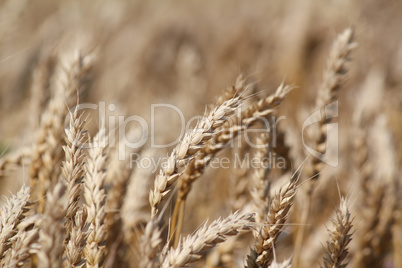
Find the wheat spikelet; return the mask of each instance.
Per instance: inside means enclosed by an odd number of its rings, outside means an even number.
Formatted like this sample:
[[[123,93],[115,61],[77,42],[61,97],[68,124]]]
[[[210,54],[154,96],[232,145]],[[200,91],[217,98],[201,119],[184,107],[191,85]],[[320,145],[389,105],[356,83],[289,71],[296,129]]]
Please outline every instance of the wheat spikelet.
[[[239,96],[243,99],[242,97],[242,93],[246,90],[246,81],[243,76],[244,75],[239,75],[236,79],[235,84],[230,87],[226,88],[223,94],[217,98],[217,101],[215,105],[217,106],[221,105],[226,101],[236,97]]]
[[[247,267],[251,268],[254,267],[266,267],[273,261],[273,251],[276,242],[280,234],[284,224],[286,222],[289,211],[293,204],[293,200],[296,193],[297,179],[295,175],[294,175],[286,186],[282,187],[277,194],[273,197],[270,205],[266,223],[259,231],[256,237],[255,245],[247,259]]]
[[[17,233],[17,227],[20,222],[25,218],[25,214],[28,210],[30,194],[30,188],[24,184],[16,196],[15,194],[9,199],[8,199],[1,209],[0,218],[0,261],[3,257],[5,252],[9,249],[11,245],[11,241]]]
[[[85,164],[85,171],[84,186],[85,188],[84,195],[86,203],[85,207],[88,212],[88,217],[87,221],[90,223],[89,232],[84,253],[88,267],[103,267],[105,251],[105,247],[104,243],[106,239],[105,227],[104,223],[105,219],[105,205],[106,197],[104,188],[105,172],[105,167],[107,155],[108,139],[105,132],[105,128],[101,128],[97,134],[93,139],[91,146],[88,150],[88,153]]]
[[[205,224],[194,234],[186,237],[180,241],[176,249],[171,248],[164,257],[161,267],[182,267],[187,265],[200,259],[201,257],[200,253],[215,246],[220,243],[224,242],[228,237],[237,235],[242,230],[248,230],[254,226],[254,214],[248,214],[240,215],[235,213],[222,220],[221,219],[215,220],[209,227]]]
[[[324,258],[324,268],[343,268],[347,265],[344,261],[348,254],[348,245],[352,239],[351,236],[352,221],[347,205],[346,200],[342,199],[340,203],[340,207],[336,210],[337,218],[332,220],[334,227],[330,232],[330,240],[328,241]]]
[[[213,137],[216,133],[216,129],[223,125],[228,116],[232,115],[235,110],[240,104],[240,97],[236,97],[226,101],[222,104],[216,107],[201,119],[195,128],[187,132],[185,136],[175,148],[167,161],[166,165],[161,168],[160,173],[155,177],[154,189],[150,191],[149,199],[151,206],[153,219],[157,215],[158,211],[157,207],[160,203],[169,193],[173,184],[179,177],[182,169],[187,166],[192,157],[204,146],[205,142]]]

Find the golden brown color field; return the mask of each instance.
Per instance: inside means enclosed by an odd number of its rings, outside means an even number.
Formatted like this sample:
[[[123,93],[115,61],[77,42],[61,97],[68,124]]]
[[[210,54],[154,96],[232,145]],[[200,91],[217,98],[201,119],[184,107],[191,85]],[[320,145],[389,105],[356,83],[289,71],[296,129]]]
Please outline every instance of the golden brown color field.
[[[6,196],[0,200],[0,267],[352,267],[402,267],[402,192],[400,175],[402,164],[402,66],[402,1],[321,1],[317,0],[255,1],[98,1],[2,0],[0,5],[0,194]]]

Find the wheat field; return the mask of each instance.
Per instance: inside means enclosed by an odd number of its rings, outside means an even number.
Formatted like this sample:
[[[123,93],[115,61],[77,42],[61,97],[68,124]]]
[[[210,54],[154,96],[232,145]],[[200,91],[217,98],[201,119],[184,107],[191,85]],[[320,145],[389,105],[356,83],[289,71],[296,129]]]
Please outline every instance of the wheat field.
[[[0,6],[0,195],[0,267],[273,267],[371,267],[402,268],[402,183],[400,176],[402,169],[402,38],[400,34],[402,1],[297,1],[193,1],[97,1],[3,0]]]

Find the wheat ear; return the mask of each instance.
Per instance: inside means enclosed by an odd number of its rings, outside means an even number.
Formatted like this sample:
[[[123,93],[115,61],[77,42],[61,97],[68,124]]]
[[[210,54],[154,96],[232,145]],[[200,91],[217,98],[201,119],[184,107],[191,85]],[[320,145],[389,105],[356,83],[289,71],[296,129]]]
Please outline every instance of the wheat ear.
[[[272,150],[276,155],[281,157],[285,159],[286,163],[284,169],[281,171],[284,172],[284,173],[291,170],[292,164],[292,163],[297,162],[296,161],[292,159],[291,146],[287,143],[287,139],[291,139],[286,137],[290,131],[287,131],[283,130],[276,125],[275,124],[276,128],[275,127],[274,131],[273,135],[271,139],[272,146]]]
[[[216,130],[228,120],[228,116],[232,115],[240,103],[240,97],[236,97],[225,101],[222,105],[217,106],[200,120],[194,129],[187,132],[184,137],[172,152],[166,164],[161,169],[159,173],[155,178],[154,189],[150,191],[149,199],[152,211],[152,218],[155,218],[158,212],[158,206],[161,202],[170,193],[172,186],[180,176],[183,170],[194,156],[204,145],[206,141],[211,139],[216,134]]]
[[[325,107],[336,101],[337,101],[340,88],[346,81],[348,69],[347,68],[347,64],[350,60],[350,55],[352,51],[357,45],[353,40],[353,28],[349,28],[339,35],[333,44],[330,53],[324,73],[322,85],[319,89],[316,104],[316,109],[321,109],[321,119],[319,122],[319,133],[315,141],[316,145],[315,149],[319,154],[324,154],[326,150],[326,144],[327,136],[326,125],[331,123],[333,116],[325,116]],[[316,181],[323,167],[321,158],[313,157],[311,161],[311,167],[306,166],[307,177],[315,179]]]
[[[185,200],[186,199],[183,195],[183,189],[187,188],[188,183],[185,179],[181,179],[178,186],[179,190],[179,194],[176,199],[175,205],[172,218],[172,229],[176,231],[171,233],[172,238],[170,238],[175,246],[177,245],[178,241],[181,231],[182,224],[184,216]],[[233,86],[226,89],[223,95],[219,97],[217,103],[215,104],[215,108],[221,106],[226,102],[230,101],[235,98],[239,100],[239,103],[244,101],[244,97],[242,94],[246,91],[245,80],[242,75],[240,75]],[[229,120],[226,120],[225,124],[229,122]],[[219,135],[218,131],[214,135]],[[191,169],[191,161],[190,165],[189,169]],[[204,147],[202,147],[201,150],[202,151]]]
[[[70,118],[69,127],[65,130],[66,144],[63,148],[65,155],[65,160],[62,164],[62,172],[67,186],[66,193],[67,202],[68,202],[66,214],[65,228],[67,236],[67,240],[68,242],[70,232],[72,228],[75,215],[78,209],[78,205],[81,192],[81,184],[84,168],[85,146],[87,146],[88,136],[86,130],[84,130],[84,126],[85,122],[78,113],[77,108],[74,112],[70,112]]]
[[[356,237],[358,249],[355,254],[353,260],[354,267],[365,267],[370,266],[379,267],[383,265],[384,258],[388,251],[390,246],[389,241],[392,239],[393,233],[392,227],[394,226],[398,211],[398,197],[398,189],[397,170],[395,164],[396,154],[392,147],[392,139],[391,134],[387,128],[385,118],[380,115],[374,121],[369,131],[374,140],[366,140],[372,149],[381,148],[382,151],[374,150],[381,154],[373,158],[374,154],[369,154],[367,162],[364,166],[371,166],[372,174],[361,178],[361,186],[362,190],[361,195],[359,215],[361,218],[361,223],[357,231],[358,235]]]
[[[53,75],[56,63],[56,59],[54,51],[50,50],[40,52],[39,61],[37,62],[32,74],[30,90],[30,99],[31,125],[31,129],[38,129],[40,122],[40,116],[43,112],[47,98],[49,93],[49,89],[52,75]]]
[[[228,204],[230,209],[233,211],[240,211],[244,209],[247,205],[250,199],[249,192],[250,176],[250,172],[252,172],[252,169],[246,165],[245,165],[231,171],[231,175],[229,179],[229,200]],[[236,153],[240,157],[245,156],[250,153],[249,147],[244,144],[234,152],[234,157],[236,157]]]
[[[250,182],[250,174],[254,171],[247,165],[240,165],[238,168],[231,170],[231,174],[229,178],[229,195],[227,204],[227,208],[233,211],[238,211],[240,213],[250,212],[250,207],[248,203],[250,200],[250,192],[249,188]],[[230,238],[219,246],[213,249],[206,257],[206,267],[233,267],[235,262],[234,257],[236,248],[237,250],[242,243],[238,243],[242,236],[241,234]],[[249,154],[249,146],[246,146],[246,142],[242,142],[241,146],[233,148],[233,154],[235,158],[237,154],[241,157]]]
[[[348,209],[347,204],[345,199],[341,199],[340,206],[336,212],[337,218],[332,220],[335,227],[330,231],[330,240],[328,241],[324,258],[324,268],[342,268],[346,267],[345,259],[348,254],[348,245],[352,239],[351,237],[352,219]]]
[[[20,166],[24,165],[26,161],[25,160],[25,159],[29,159],[31,155],[31,148],[29,147],[23,147],[15,151],[11,152],[0,159],[0,177],[4,175],[9,171],[11,171]]]
[[[72,222],[72,226],[70,232],[70,238],[65,246],[65,250],[67,261],[68,267],[81,267],[85,264],[85,260],[81,257],[85,246],[85,242],[88,236],[88,232],[86,230],[87,226],[86,222],[87,216],[87,212],[86,208],[82,208],[77,211]]]
[[[39,230],[36,225],[36,223],[40,217],[38,216],[33,216],[25,218],[17,227],[18,231],[17,235],[13,238],[12,247],[6,253],[4,260],[4,267],[12,268],[21,267],[25,264],[34,253],[37,253],[39,246],[38,242],[39,236]]]
[[[173,222],[178,221],[177,228],[175,228],[174,239],[174,243],[176,246],[181,230],[181,223],[184,217],[184,209],[187,196],[191,189],[191,185],[204,173],[205,169],[218,152],[225,148],[227,142],[234,138],[242,131],[243,131],[252,125],[260,119],[273,113],[275,107],[279,105],[291,89],[291,87],[281,85],[274,94],[260,100],[254,104],[242,111],[240,116],[238,115],[233,116],[230,121],[226,122],[220,129],[220,130],[200,151],[200,153],[190,163],[185,174],[181,179],[179,185],[179,190],[174,212],[173,217]],[[177,225],[171,225],[175,227]]]
[[[308,223],[311,208],[312,198],[312,194],[315,188],[315,185],[324,166],[324,162],[322,162],[322,156],[326,153],[327,132],[326,127],[332,120],[333,116],[325,114],[327,105],[327,111],[328,107],[338,99],[338,94],[340,89],[346,80],[348,70],[347,68],[347,64],[350,60],[350,55],[352,51],[357,45],[353,40],[353,36],[354,32],[352,28],[348,28],[338,35],[332,46],[324,72],[322,84],[318,91],[316,102],[316,109],[320,109],[320,114],[321,118],[317,125],[319,129],[316,137],[313,138],[315,143],[315,151],[322,155],[319,157],[312,157],[311,160],[306,167],[306,177],[312,179],[312,180],[307,191],[306,204],[301,213],[301,226],[296,234],[294,262],[295,266],[299,266],[302,244]]]
[[[162,231],[159,227],[157,221],[151,220],[146,225],[144,233],[141,237],[139,245],[140,255],[140,260],[139,267],[144,268],[151,268],[158,267],[158,261],[157,256],[159,248],[162,243],[161,234],[162,236]]]
[[[45,205],[45,210],[40,225],[39,239],[40,249],[37,254],[38,256],[38,267],[51,268],[58,268],[62,267],[62,259],[64,248],[65,233],[63,228],[67,201],[64,194],[66,189],[64,182],[59,181],[52,190],[47,193],[47,199]]]
[[[218,244],[224,242],[229,237],[237,235],[242,230],[248,230],[254,226],[255,219],[253,214],[248,214],[240,215],[235,213],[222,220],[221,219],[215,220],[209,227],[205,224],[194,234],[186,237],[180,241],[176,249],[172,248],[168,251],[162,262],[162,267],[166,268],[169,267],[182,267],[201,259],[201,253],[204,251],[214,247]]]
[[[25,218],[25,214],[28,210],[28,207],[30,204],[29,200],[30,196],[30,189],[27,185],[23,185],[19,192],[11,197],[3,206],[0,211],[0,261],[3,257],[5,252],[10,248],[12,239],[17,233],[17,227],[20,222]]]
[[[127,243],[131,243],[136,234],[136,229],[138,229],[141,224],[144,224],[150,220],[149,211],[149,204],[147,201],[147,192],[152,185],[152,180],[153,176],[152,171],[152,167],[146,168],[138,166],[132,174],[128,187],[127,192],[122,208],[122,230],[124,234],[124,238]],[[154,159],[157,157],[157,153],[155,149],[147,148],[149,149],[144,150],[140,157],[150,158]]]
[[[255,247],[251,250],[250,254],[247,258],[247,268],[260,267],[266,267],[273,261],[273,251],[277,240],[287,219],[289,211],[293,204],[293,200],[296,193],[298,177],[297,178],[295,173],[287,185],[281,188],[278,193],[274,195],[270,205],[266,223],[259,231],[256,237]]]
[[[67,107],[72,107],[77,101],[77,91],[80,87],[83,76],[86,74],[92,65],[93,59],[91,55],[84,57],[77,52],[72,55],[68,52],[60,55],[60,59],[55,73],[53,89],[54,95],[50,101],[46,110],[42,115],[39,129],[35,135],[35,142],[32,150],[31,161],[29,172],[31,179],[31,188],[33,192],[32,200],[39,199],[39,212],[43,212],[44,205],[46,200],[45,194],[57,181],[60,170],[53,168],[61,161],[62,157],[63,131],[64,127],[63,123],[67,115]]]
[[[108,236],[106,242],[106,252],[105,267],[110,263],[116,263],[119,261],[118,256],[118,252],[123,252],[126,248],[131,243],[130,237],[129,233],[124,230],[124,222],[123,217],[137,216],[137,211],[122,211],[127,198],[131,200],[133,207],[139,203],[141,208],[143,203],[146,208],[144,213],[149,219],[149,203],[147,202],[148,192],[151,186],[151,176],[148,177],[149,184],[134,194],[141,193],[141,198],[136,199],[136,196],[132,194],[129,189],[132,182],[131,178],[136,169],[131,161],[131,155],[140,153],[143,147],[135,148],[130,148],[126,146],[122,138],[111,153],[108,159],[108,169],[107,167],[105,182],[111,182],[111,188],[107,193],[105,226]],[[132,128],[127,132],[125,137],[136,137],[142,134],[140,129],[136,128]],[[123,238],[130,242],[128,243],[123,243]],[[121,159],[121,155],[126,158]]]
[[[255,213],[256,213],[256,222],[260,223],[264,222],[265,216],[268,212],[269,200],[269,182],[267,177],[270,171],[268,159],[269,146],[269,138],[268,134],[264,133],[257,138],[256,146],[258,146],[255,156],[258,160],[258,167],[254,169],[252,176],[253,188],[251,192],[251,195]]]
[[[88,136],[84,128],[85,121],[78,113],[78,109],[73,112],[70,112],[70,118],[69,127],[65,131],[67,145],[63,146],[65,153],[65,160],[62,165],[62,170],[63,176],[67,185],[66,193],[67,207],[65,218],[64,226],[66,234],[65,248],[68,266],[71,267],[82,265],[82,251],[84,242],[88,234],[84,231],[87,214],[85,208],[81,210],[78,215],[77,212],[79,209],[78,205],[82,189],[81,187],[84,170],[85,146],[87,146]]]
[[[281,103],[292,88],[289,86],[280,85],[275,93],[267,97],[248,107],[238,115],[233,116],[232,120],[224,124],[224,125],[216,135],[201,149],[200,153],[190,164],[185,174],[181,180],[182,182],[179,186],[179,197],[184,200],[185,200],[191,188],[192,183],[204,173],[205,169],[218,152],[225,148],[227,142],[236,137],[240,133],[252,125],[260,119],[268,116],[273,113],[275,107],[276,107]]]
[[[87,267],[102,267],[103,265],[105,253],[105,247],[104,243],[106,239],[105,224],[105,204],[106,198],[104,186],[105,174],[105,169],[107,157],[108,139],[106,135],[106,131],[104,127],[102,127],[92,141],[91,148],[88,149],[88,153],[85,164],[84,189],[85,187],[84,195],[86,203],[85,207],[88,212],[88,217],[87,221],[90,223],[89,232],[84,253],[87,263]]]

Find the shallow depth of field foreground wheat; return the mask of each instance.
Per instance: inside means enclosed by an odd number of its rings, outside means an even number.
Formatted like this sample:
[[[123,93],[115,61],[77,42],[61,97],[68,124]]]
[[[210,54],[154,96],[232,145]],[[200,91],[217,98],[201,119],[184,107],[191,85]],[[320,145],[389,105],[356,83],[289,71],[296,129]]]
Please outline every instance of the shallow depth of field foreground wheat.
[[[402,196],[401,192],[402,124],[402,3],[398,1],[325,1],[315,0],[261,1],[96,1],[0,0],[0,195],[0,267],[266,267],[373,267],[402,268]]]

